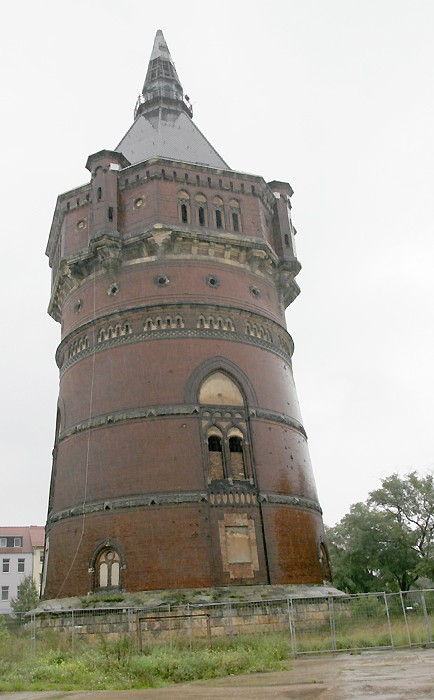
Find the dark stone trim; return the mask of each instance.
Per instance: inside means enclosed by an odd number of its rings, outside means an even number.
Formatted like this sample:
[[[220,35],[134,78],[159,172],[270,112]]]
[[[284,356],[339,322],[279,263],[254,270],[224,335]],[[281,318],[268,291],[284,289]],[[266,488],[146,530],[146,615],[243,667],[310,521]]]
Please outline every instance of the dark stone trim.
[[[322,514],[322,510],[316,501],[302,497],[276,494],[260,493],[257,498],[255,494],[250,494],[250,503],[246,503],[246,494],[235,489],[229,489],[227,493],[228,497],[225,502],[219,493],[196,492],[174,493],[161,493],[120,498],[103,501],[96,501],[54,513],[49,516],[47,526],[49,527],[59,521],[80,516],[111,511],[118,511],[161,506],[180,506],[195,503],[203,504],[210,503],[215,507],[234,507],[238,508],[255,507],[260,504],[280,505],[307,509]]]
[[[70,343],[93,330],[96,335],[99,325],[103,326],[116,320],[121,323],[127,321],[133,326],[136,322],[135,315],[144,314],[148,317],[156,313],[180,313],[184,310],[195,311],[202,314],[206,311],[224,313],[228,315],[234,314],[241,317],[243,322],[250,321],[277,327],[273,331],[277,336],[279,332],[287,336],[288,341],[293,353],[294,345],[293,340],[287,329],[274,318],[243,307],[236,307],[225,304],[198,302],[179,302],[179,303],[143,305],[123,308],[122,310],[109,313],[96,317],[74,329],[62,339],[56,351],[56,363],[60,369],[62,365],[62,355]],[[143,317],[139,321],[143,327]],[[157,334],[162,331],[150,331]],[[194,328],[190,330],[206,330]],[[170,331],[180,329],[164,329]],[[233,331],[226,331],[232,334]],[[97,343],[96,348],[101,344]],[[257,336],[247,336],[255,338]],[[140,336],[143,334],[141,329]]]
[[[266,503],[273,505],[296,506],[307,509],[314,510],[321,515],[323,512],[318,502],[312,500],[304,497],[298,497],[280,494],[273,494],[259,493],[259,502],[262,504]]]
[[[77,424],[66,430],[59,436],[59,443],[72,436],[90,430],[126,422],[138,420],[142,421],[147,419],[166,418],[181,416],[199,416],[204,408],[197,404],[186,404],[182,405],[160,406],[153,406],[114,412],[107,414],[102,414],[91,419]],[[284,424],[300,433],[305,439],[307,436],[304,427],[297,421],[288,415],[259,408],[253,408],[249,410],[250,418],[269,421]],[[245,410],[241,407],[234,407],[233,412],[238,412]],[[224,407],[226,412],[232,410],[228,407]]]
[[[291,357],[284,351],[272,343],[257,337],[229,331],[198,329],[165,329],[141,333],[136,335],[125,336],[105,341],[103,341],[93,348],[86,348],[64,362],[60,372],[60,376],[75,363],[84,358],[107,349],[120,346],[126,343],[135,343],[167,339],[184,338],[207,339],[212,338],[232,342],[236,342],[251,345],[267,350],[280,357],[291,365]]]

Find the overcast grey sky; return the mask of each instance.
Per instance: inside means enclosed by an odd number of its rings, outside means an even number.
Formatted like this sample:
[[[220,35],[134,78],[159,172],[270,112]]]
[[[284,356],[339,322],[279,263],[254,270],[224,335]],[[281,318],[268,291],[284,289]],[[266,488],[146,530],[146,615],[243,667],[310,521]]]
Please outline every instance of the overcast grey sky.
[[[156,30],[162,28],[182,83],[194,106],[194,121],[232,168],[290,182],[295,192],[292,200],[298,250],[303,269],[298,278],[302,293],[287,312],[288,329],[295,342],[294,371],[325,522],[331,526],[358,500],[364,500],[382,476],[415,469],[423,473],[434,468],[433,430],[434,154],[434,4],[433,0],[230,0],[151,3],[144,0],[28,0],[1,4],[2,40],[0,44],[2,152],[2,261],[0,278],[3,312],[0,525],[45,524],[58,385],[54,355],[61,329],[47,314],[51,274],[44,254],[57,195],[87,181],[86,156],[103,148],[114,148],[132,123],[134,103],[142,87]]]

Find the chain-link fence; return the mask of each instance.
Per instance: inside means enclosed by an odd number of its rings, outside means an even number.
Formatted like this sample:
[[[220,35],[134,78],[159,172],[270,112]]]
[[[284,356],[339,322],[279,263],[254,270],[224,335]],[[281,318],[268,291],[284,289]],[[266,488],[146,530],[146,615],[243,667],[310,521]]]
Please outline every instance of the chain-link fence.
[[[434,631],[434,589],[386,594],[380,593],[318,597],[289,597],[276,600],[206,604],[166,605],[155,608],[96,608],[61,610],[14,616],[1,616],[0,627],[12,634],[28,640],[31,646],[36,647],[40,640],[55,634],[69,650],[74,651],[83,641],[99,643],[122,639],[126,640],[131,650],[141,651],[154,644],[172,642],[188,644],[191,649],[194,643],[213,645],[218,639],[244,635],[271,633],[288,636],[294,655],[313,653],[376,648],[393,648],[432,644]]]

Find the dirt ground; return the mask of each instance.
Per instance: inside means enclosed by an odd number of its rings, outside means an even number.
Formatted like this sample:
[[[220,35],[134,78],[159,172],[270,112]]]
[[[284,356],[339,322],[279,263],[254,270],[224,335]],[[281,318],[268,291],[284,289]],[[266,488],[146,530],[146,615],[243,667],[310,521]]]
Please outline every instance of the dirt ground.
[[[0,693],[0,700],[178,700],[366,700],[372,698],[379,700],[415,700],[419,698],[434,700],[434,649],[418,649],[409,651],[367,652],[356,654],[325,655],[298,658],[288,664],[288,670],[270,673],[228,677],[220,679],[183,684],[160,689],[125,691],[63,691],[12,693]]]

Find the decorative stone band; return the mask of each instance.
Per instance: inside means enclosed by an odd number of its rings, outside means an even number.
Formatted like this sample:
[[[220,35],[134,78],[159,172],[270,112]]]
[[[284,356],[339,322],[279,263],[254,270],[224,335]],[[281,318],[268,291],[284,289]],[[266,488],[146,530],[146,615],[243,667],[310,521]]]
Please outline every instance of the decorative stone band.
[[[50,514],[48,518],[48,525],[67,519],[97,513],[129,510],[171,505],[178,506],[193,504],[208,504],[213,507],[257,507],[262,504],[279,505],[306,509],[322,514],[322,509],[316,501],[304,497],[267,493],[258,493],[246,492],[229,489],[227,491],[211,492],[205,492],[161,493],[121,498],[104,501],[96,501]]]
[[[202,414],[203,408],[198,404],[185,404],[183,405],[159,406],[147,407],[115,412],[96,416],[87,421],[75,425],[61,433],[59,437],[59,443],[72,436],[90,430],[108,426],[125,422],[162,418],[167,418],[181,416],[198,416]],[[255,407],[248,409],[248,414],[251,419],[265,420],[286,425],[300,433],[307,440],[307,436],[304,427],[296,420],[288,415]],[[231,409],[225,406],[225,413],[231,413]],[[238,406],[233,412],[240,414],[240,409]]]
[[[291,355],[283,348],[278,346],[273,343],[261,338],[244,334],[214,329],[165,329],[148,333],[144,332],[136,335],[126,335],[101,342],[97,347],[85,347],[78,353],[67,359],[62,365],[60,371],[60,376],[75,363],[84,358],[108,349],[131,343],[149,342],[166,339],[183,338],[216,339],[252,345],[269,351],[277,355],[291,364]]]

